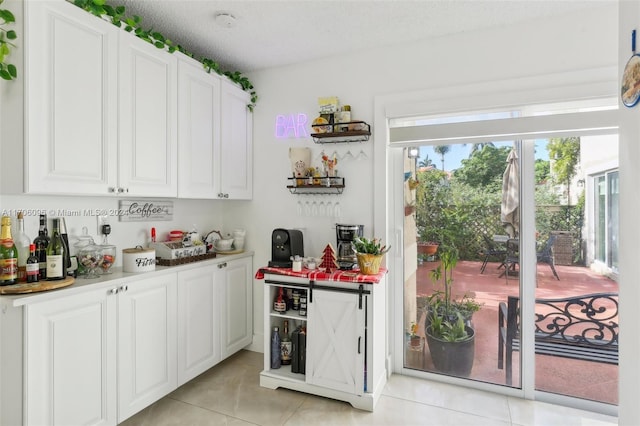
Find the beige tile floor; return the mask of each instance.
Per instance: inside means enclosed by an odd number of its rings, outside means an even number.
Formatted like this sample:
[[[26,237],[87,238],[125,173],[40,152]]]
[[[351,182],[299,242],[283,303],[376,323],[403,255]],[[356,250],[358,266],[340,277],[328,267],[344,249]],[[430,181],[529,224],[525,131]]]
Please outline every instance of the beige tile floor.
[[[373,413],[355,409],[346,403],[284,389],[271,390],[259,386],[259,374],[263,366],[262,353],[241,351],[196,378],[124,422],[125,426],[198,425],[223,425],[227,426],[258,425],[312,426],[317,425],[443,425],[503,426],[512,425],[568,426],[575,425],[608,426],[617,425],[617,418],[609,416],[458,387],[400,375],[391,376]]]

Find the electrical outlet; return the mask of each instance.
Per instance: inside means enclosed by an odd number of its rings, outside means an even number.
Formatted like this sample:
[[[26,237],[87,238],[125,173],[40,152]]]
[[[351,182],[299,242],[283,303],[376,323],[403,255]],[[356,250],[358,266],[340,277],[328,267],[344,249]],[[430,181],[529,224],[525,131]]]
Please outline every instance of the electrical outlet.
[[[109,224],[108,215],[97,215],[97,235],[102,235],[102,226],[105,225]]]

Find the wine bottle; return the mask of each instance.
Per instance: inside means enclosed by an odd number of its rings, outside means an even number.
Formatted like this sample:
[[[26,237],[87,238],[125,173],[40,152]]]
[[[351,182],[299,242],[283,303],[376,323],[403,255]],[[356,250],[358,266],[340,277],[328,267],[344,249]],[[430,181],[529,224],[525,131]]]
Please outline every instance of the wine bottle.
[[[276,369],[280,368],[281,364],[281,342],[279,334],[279,329],[276,325],[273,329],[271,337],[271,345],[270,349],[271,355],[271,369]]]
[[[18,212],[17,218],[18,230],[14,239],[15,246],[18,252],[18,282],[27,282],[26,271],[26,263],[29,256],[29,248],[31,240],[24,232],[24,217],[23,212]]]
[[[281,337],[281,365],[290,365],[291,361],[292,343],[289,334],[288,320],[284,320],[283,325],[283,333]]]
[[[36,255],[39,260],[39,280],[43,280],[47,278],[46,271],[47,266],[46,263],[46,251],[48,246],[50,242],[50,237],[48,236],[47,223],[47,219],[46,215],[42,214],[39,217],[39,228],[38,235],[33,242],[36,247]]]
[[[274,304],[274,311],[283,314],[286,312],[287,308],[285,299],[284,295],[284,291],[283,287],[279,287],[278,293],[275,299]]]
[[[18,267],[18,252],[15,246],[11,233],[11,220],[9,216],[3,216],[1,220],[0,237],[0,285],[11,285],[17,283]]]
[[[60,280],[66,278],[66,260],[65,245],[60,232],[60,218],[53,218],[53,231],[51,239],[46,252],[46,272],[47,280]]]
[[[30,254],[26,262],[26,279],[27,283],[35,283],[39,281],[39,260],[35,253],[36,248],[35,244],[30,244],[29,249]]]

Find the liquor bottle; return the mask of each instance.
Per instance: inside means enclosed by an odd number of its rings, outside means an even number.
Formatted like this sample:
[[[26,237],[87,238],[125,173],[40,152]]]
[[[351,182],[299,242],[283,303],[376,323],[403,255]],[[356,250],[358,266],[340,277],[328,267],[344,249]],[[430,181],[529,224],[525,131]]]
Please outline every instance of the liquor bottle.
[[[281,347],[280,349],[281,343],[279,333],[279,328],[274,325],[271,338],[271,348],[270,346],[271,354],[271,369],[276,369],[280,368],[281,364]]]
[[[50,243],[47,248],[46,257],[46,272],[47,280],[60,280],[66,278],[66,260],[65,245],[60,232],[60,218],[53,218],[53,231]]]
[[[275,299],[274,304],[274,311],[283,314],[285,313],[287,308],[284,294],[284,290],[283,287],[279,287],[278,293]]]
[[[18,252],[15,246],[11,233],[11,220],[9,216],[3,216],[1,220],[0,237],[0,285],[11,285],[17,283],[18,257]]]
[[[36,248],[35,244],[30,244],[29,249],[30,256],[27,258],[26,265],[26,279],[27,283],[35,283],[39,281],[39,260],[35,253]]]
[[[65,276],[72,274],[71,267],[71,262],[70,249],[66,225],[66,222],[64,218],[60,218],[60,235],[64,245],[65,254],[63,259],[64,263],[64,272]]]
[[[18,230],[14,240],[15,245],[18,252],[18,282],[27,282],[26,271],[26,263],[29,256],[29,248],[31,240],[24,232],[24,217],[23,212],[18,212],[17,218]]]
[[[39,280],[43,280],[47,278],[46,271],[46,251],[48,246],[50,242],[50,237],[48,236],[47,223],[47,219],[46,215],[39,215],[39,228],[38,235],[33,242],[36,246],[36,255],[39,260]]]
[[[292,343],[289,334],[288,320],[284,320],[283,325],[283,334],[281,338],[281,365],[290,365],[291,361]]]

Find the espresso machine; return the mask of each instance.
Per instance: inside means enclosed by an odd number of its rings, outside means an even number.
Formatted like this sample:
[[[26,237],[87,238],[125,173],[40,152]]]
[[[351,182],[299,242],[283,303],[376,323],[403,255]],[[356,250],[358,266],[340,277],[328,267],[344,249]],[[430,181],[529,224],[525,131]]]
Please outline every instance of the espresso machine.
[[[345,270],[353,269],[357,264],[356,252],[352,241],[357,237],[362,237],[364,225],[336,224],[337,250],[337,261],[340,269]]]
[[[292,268],[292,262],[291,257],[299,256],[304,258],[304,252],[303,235],[300,230],[286,229],[279,228],[272,231],[272,259],[268,264],[269,267]]]

